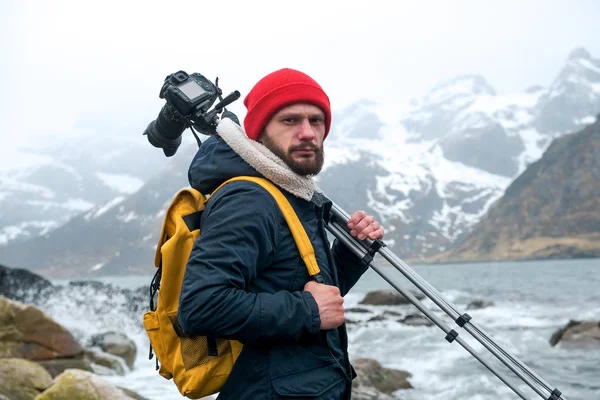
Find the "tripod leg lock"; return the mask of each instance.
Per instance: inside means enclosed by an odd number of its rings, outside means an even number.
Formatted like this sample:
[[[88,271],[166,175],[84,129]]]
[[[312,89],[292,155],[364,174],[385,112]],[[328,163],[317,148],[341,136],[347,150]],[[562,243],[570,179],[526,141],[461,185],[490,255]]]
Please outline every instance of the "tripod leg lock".
[[[467,323],[471,320],[471,316],[469,314],[465,313],[464,314],[457,318],[455,321],[461,328]]]
[[[555,388],[548,399],[546,400],[561,400],[561,395],[562,395],[561,391]]]
[[[372,242],[372,243],[367,251],[367,253],[363,256],[362,261],[363,262],[368,265],[369,264],[373,261],[375,255],[381,248],[386,246],[386,245],[382,240],[378,239],[377,239]]]
[[[451,343],[459,336],[458,332],[457,332],[453,329],[449,331],[445,338],[449,343]]]

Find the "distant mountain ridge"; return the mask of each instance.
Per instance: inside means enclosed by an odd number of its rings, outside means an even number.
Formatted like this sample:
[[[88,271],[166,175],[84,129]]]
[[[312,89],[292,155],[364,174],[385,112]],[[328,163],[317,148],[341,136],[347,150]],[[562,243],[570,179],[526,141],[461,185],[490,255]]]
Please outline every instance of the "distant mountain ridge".
[[[533,164],[508,187],[503,197],[494,204],[465,240],[460,243],[457,248],[433,257],[432,261],[469,261],[514,260],[576,257],[600,257],[600,113],[596,122],[581,131],[558,138],[552,143],[542,158]]]
[[[534,85],[521,93],[500,96],[482,76],[465,75],[440,83],[412,105],[381,104],[367,100],[360,101],[345,109],[334,111],[334,125],[325,145],[326,162],[317,182],[331,198],[348,212],[362,208],[377,216],[386,228],[386,240],[392,249],[406,260],[422,261],[454,247],[464,239],[515,178],[541,157],[553,139],[581,129],[600,111],[600,76],[594,73],[600,62],[581,49],[575,49],[549,88]],[[102,138],[105,153],[113,156],[103,165],[91,145],[79,154],[73,149],[61,162],[77,156],[78,171],[88,171],[81,181],[71,172],[65,174],[65,184],[59,187],[49,174],[36,181],[36,191],[30,191],[24,202],[19,191],[5,186],[17,173],[0,175],[0,209],[11,203],[11,213],[0,212],[0,263],[55,274],[93,275],[149,272],[162,212],[177,190],[187,184],[187,170],[195,148],[192,137],[173,159],[168,159],[136,132],[135,137],[105,134]],[[551,111],[553,104],[563,104],[573,108],[573,114],[561,113],[561,130],[538,129],[546,118],[558,118]],[[6,239],[8,230],[19,231],[20,224],[43,218],[55,223],[48,229],[31,226],[26,234]],[[108,177],[133,177],[131,191],[111,189],[107,183],[93,180]],[[49,201],[44,191],[59,204],[55,215],[31,206],[40,200]],[[18,184],[31,186],[34,173],[49,173],[46,166],[29,169]],[[83,195],[86,203],[79,209],[65,209]]]

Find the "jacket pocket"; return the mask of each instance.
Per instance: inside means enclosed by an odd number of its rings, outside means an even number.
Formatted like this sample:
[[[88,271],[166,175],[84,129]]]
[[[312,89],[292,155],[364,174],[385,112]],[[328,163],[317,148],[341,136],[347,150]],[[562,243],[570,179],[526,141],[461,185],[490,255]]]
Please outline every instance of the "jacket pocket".
[[[340,399],[345,389],[345,379],[332,361],[330,363],[314,366],[301,370],[297,370],[286,374],[271,378],[272,385],[274,390],[279,396],[296,398],[299,397],[305,398],[336,399]]]
[[[274,347],[269,351],[269,376],[275,393],[282,397],[289,397],[329,399],[330,394],[339,393],[338,397],[330,397],[338,400],[345,389],[346,378],[326,347],[323,343],[306,341],[301,344],[295,343],[282,344]]]

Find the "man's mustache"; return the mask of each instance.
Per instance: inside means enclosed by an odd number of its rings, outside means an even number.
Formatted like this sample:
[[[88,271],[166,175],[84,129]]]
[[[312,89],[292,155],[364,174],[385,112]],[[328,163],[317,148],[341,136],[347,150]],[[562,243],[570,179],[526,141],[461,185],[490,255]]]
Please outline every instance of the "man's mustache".
[[[316,152],[320,151],[320,147],[316,146],[318,145],[310,144],[303,144],[305,145],[292,146],[289,150],[290,152],[297,151],[302,151],[311,150]]]

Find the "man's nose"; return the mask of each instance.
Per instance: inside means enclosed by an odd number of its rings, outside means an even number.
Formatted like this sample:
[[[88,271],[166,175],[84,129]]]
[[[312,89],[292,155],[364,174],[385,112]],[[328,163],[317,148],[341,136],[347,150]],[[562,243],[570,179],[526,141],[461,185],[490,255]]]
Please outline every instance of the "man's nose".
[[[300,123],[299,139],[304,141],[309,140],[313,140],[316,136],[312,126],[309,119],[303,119],[301,125]]]

